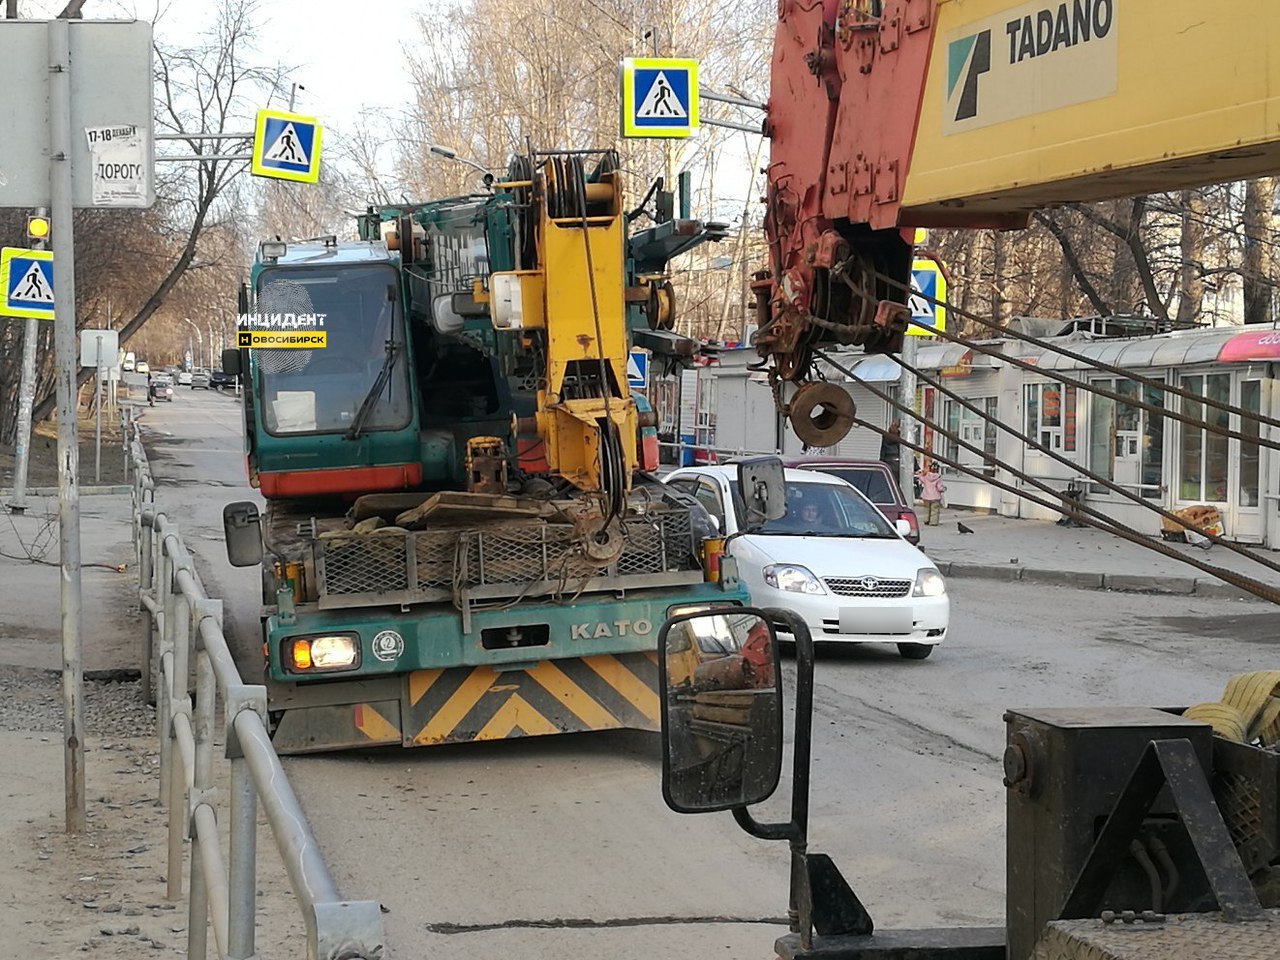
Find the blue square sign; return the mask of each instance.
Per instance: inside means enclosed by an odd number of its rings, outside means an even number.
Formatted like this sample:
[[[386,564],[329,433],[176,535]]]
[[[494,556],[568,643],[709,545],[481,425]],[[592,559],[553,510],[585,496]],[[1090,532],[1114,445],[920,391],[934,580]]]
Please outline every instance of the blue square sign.
[[[3,290],[4,299],[0,306],[0,316],[54,319],[53,261],[51,252],[18,248],[5,248],[0,254],[0,286]]]
[[[623,135],[629,137],[687,137],[699,126],[698,65],[696,60],[647,58],[624,60],[622,73]]]
[[[938,304],[947,300],[947,286],[946,277],[938,263],[925,259],[916,259],[913,263],[911,282],[912,291],[907,303],[913,323],[909,324],[906,332],[910,335],[930,336],[934,330],[946,331],[946,308]]]
[[[251,170],[254,175],[312,183],[318,181],[321,140],[321,127],[315,118],[265,110],[259,111],[253,148]]]
[[[648,367],[649,355],[642,350],[634,349],[628,354],[627,372],[628,386],[632,389],[646,390],[648,386]]]

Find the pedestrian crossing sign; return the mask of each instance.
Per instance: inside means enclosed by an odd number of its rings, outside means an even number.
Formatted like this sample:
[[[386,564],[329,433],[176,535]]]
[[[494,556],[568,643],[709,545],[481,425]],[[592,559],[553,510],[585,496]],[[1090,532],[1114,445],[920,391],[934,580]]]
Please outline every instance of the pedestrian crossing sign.
[[[648,367],[649,355],[643,349],[633,348],[628,355],[627,371],[628,387],[632,389],[643,390],[648,389]]]
[[[0,316],[54,320],[53,255],[51,251],[19,248],[3,248],[0,252],[0,288],[5,293],[0,308]]]
[[[907,335],[932,336],[934,331],[946,331],[946,308],[932,301],[946,302],[947,296],[947,281],[940,265],[933,260],[919,259],[913,261],[911,281],[911,292],[908,302],[912,323],[908,324]]]
[[[629,138],[682,138],[690,136],[699,125],[698,61],[690,59],[658,58],[629,58],[622,62],[622,134]]]
[[[251,165],[251,173],[256,176],[310,183],[317,183],[319,175],[322,129],[317,119],[279,111],[259,110],[257,115]]]

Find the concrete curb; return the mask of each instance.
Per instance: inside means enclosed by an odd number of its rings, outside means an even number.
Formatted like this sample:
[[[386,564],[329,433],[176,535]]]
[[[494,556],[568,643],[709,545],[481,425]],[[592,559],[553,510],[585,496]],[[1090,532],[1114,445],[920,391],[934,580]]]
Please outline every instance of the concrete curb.
[[[949,566],[949,575],[953,577],[990,579],[1004,581],[1014,581],[1022,578],[1023,568],[1013,565],[1002,566],[952,562]]]
[[[1194,593],[1196,582],[1195,578],[1187,577],[1165,577],[1145,575],[1107,574],[1104,579],[1104,588],[1119,592],[1130,592],[1162,594],[1190,595]]]
[[[945,577],[984,579],[1005,582],[1017,581],[1082,589],[1095,589],[1116,592],[1192,596],[1220,599],[1235,599],[1267,602],[1242,589],[1215,579],[1123,574],[1108,574],[1079,571],[1027,568],[1014,565],[1007,566],[935,560],[935,565]]]
[[[1104,589],[1104,575],[1100,573],[1091,573],[1079,571],[1036,569],[1026,568],[1023,572],[1022,580],[1033,582],[1071,587],[1081,589]]]

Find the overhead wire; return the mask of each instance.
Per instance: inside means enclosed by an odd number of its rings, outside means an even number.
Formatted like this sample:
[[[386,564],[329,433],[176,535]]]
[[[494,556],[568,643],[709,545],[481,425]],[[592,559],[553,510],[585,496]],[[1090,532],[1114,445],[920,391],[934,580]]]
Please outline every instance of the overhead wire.
[[[990,462],[1036,488],[1059,499],[1057,503],[986,475],[919,445],[897,438],[899,442],[929,458],[938,461],[1032,502],[1067,516],[1071,516],[1099,529],[1116,534],[1129,541],[1199,569],[1273,603],[1280,605],[1280,589],[1252,578],[1184,554],[1162,542],[1154,540],[1094,508],[1073,499],[1069,501],[1065,493],[998,458],[990,457]],[[986,452],[972,444],[843,367],[821,351],[814,351],[825,362],[849,376],[889,405],[928,426],[960,447],[987,458]],[[886,431],[854,415],[854,423],[883,435]]]

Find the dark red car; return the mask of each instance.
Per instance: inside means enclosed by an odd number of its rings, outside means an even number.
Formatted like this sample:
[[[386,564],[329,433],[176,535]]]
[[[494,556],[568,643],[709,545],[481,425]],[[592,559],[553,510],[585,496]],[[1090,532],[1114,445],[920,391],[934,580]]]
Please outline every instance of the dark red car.
[[[855,487],[874,503],[891,523],[901,519],[906,520],[910,527],[910,533],[904,537],[915,546],[920,542],[920,530],[918,518],[911,504],[903,494],[896,477],[887,465],[878,461],[862,461],[839,458],[807,457],[782,458],[786,467],[805,469],[826,473],[844,480]]]

